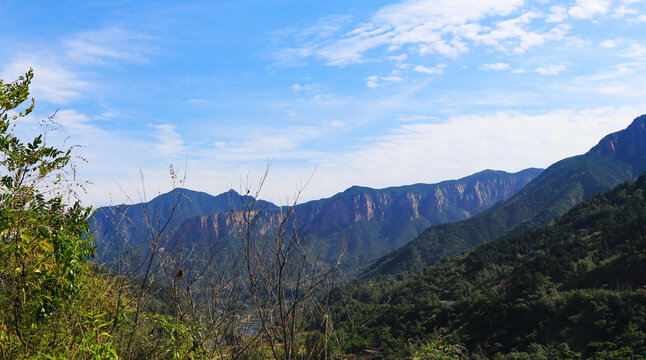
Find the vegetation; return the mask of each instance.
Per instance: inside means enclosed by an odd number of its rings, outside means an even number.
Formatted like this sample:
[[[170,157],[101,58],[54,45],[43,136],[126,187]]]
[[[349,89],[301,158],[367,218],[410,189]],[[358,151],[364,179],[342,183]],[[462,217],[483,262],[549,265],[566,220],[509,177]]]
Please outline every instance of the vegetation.
[[[577,206],[550,225],[521,235],[482,245],[466,255],[444,261],[403,282],[360,282],[334,292],[334,322],[341,333],[352,334],[345,346],[346,351],[354,352],[365,346],[379,346],[393,357],[411,341],[434,344],[439,341],[446,346],[463,346],[474,357],[487,357],[497,359],[564,358],[630,359],[646,356],[646,263],[646,174],[632,182],[627,182],[605,194],[597,196]],[[442,335],[439,339],[435,334],[441,329]]]
[[[177,185],[183,181],[170,167],[174,189],[158,210],[144,202],[137,208],[143,227],[132,231],[126,223],[111,223],[115,241],[116,252],[100,265],[90,262],[95,250],[89,230],[91,209],[84,207],[71,195],[75,188],[71,149],[63,151],[46,145],[42,134],[26,144],[13,134],[13,126],[33,110],[34,102],[22,111],[16,110],[29,96],[28,88],[33,75],[31,71],[14,82],[0,85],[0,150],[2,154],[0,209],[0,308],[4,310],[0,315],[0,358],[7,359],[219,359],[228,358],[251,359],[311,359],[327,355],[325,332],[308,331],[308,323],[325,324],[326,303],[322,291],[333,278],[337,267],[325,267],[315,258],[311,258],[293,224],[293,206],[281,209],[277,223],[269,232],[257,228],[263,203],[250,196],[239,197],[239,208],[233,218],[241,247],[222,256],[223,244],[212,244],[206,249],[179,248],[177,252],[166,251],[165,247],[184,245],[173,238],[173,228],[182,216],[204,206],[224,207],[224,200],[214,204],[192,202]]]
[[[114,240],[101,246],[112,253],[92,262],[96,252],[90,230],[91,209],[81,205],[74,195],[76,185],[71,149],[60,150],[47,144],[43,134],[26,143],[13,133],[14,125],[33,111],[33,100],[24,107],[33,75],[31,70],[17,81],[0,85],[0,310],[0,359],[318,359],[343,358],[343,354],[412,359],[633,359],[646,357],[646,174],[595,197],[590,196],[631,175],[645,158],[631,153],[631,163],[621,162],[597,151],[557,163],[513,198],[466,222],[432,228],[423,235],[427,242],[418,241],[390,258],[398,259],[412,249],[408,261],[382,262],[372,269],[375,274],[386,268],[415,270],[429,261],[439,263],[401,281],[384,275],[378,282],[369,276],[342,287],[334,287],[338,265],[320,259],[299,232],[293,205],[279,208],[257,200],[259,190],[244,189],[245,195],[213,200],[177,187],[184,181],[170,168],[173,191],[151,203],[143,201],[137,206],[111,208],[112,213],[98,212],[97,217],[116,219],[99,228]],[[238,244],[213,242],[190,248],[175,228],[180,220],[198,212],[234,208],[227,220],[233,223]],[[505,234],[506,238],[479,246],[470,252],[448,259],[452,255]],[[135,211],[138,225],[128,222]],[[530,232],[520,231],[550,222]]]

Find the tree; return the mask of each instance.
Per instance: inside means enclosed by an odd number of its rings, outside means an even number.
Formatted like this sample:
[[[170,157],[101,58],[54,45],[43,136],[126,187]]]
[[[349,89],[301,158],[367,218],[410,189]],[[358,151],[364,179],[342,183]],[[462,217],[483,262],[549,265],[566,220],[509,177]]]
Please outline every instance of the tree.
[[[11,84],[0,81],[0,310],[0,353],[5,359],[37,353],[38,349],[55,341],[56,331],[48,331],[53,317],[71,303],[81,286],[82,274],[87,265],[85,260],[93,255],[91,237],[87,235],[90,208],[83,207],[77,199],[67,205],[74,178],[69,176],[73,171],[71,149],[61,150],[47,145],[43,134],[39,134],[30,142],[23,142],[13,131],[18,120],[31,113],[34,107],[34,100],[28,101],[30,84],[34,71],[30,70]],[[26,101],[28,106],[22,110],[17,109]]]

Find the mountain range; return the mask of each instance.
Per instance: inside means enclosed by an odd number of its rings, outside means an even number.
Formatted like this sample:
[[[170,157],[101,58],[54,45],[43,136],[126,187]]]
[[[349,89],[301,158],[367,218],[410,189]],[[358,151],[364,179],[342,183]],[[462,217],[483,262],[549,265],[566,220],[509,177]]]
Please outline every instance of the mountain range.
[[[312,251],[317,251],[326,261],[334,262],[341,253],[344,269],[356,271],[369,264],[358,277],[362,279],[415,273],[439,260],[460,254],[480,244],[515,234],[547,224],[580,202],[636,176],[646,168],[646,116],[639,116],[628,128],[605,137],[587,153],[561,160],[545,170],[531,168],[512,174],[501,171],[486,170],[460,179],[433,184],[418,184],[380,189],[355,186],[328,198],[295,205],[293,220]],[[101,261],[112,258],[116,252],[138,247],[161,236],[168,249],[176,247],[203,249],[219,244],[230,248],[239,242],[235,213],[253,203],[254,209],[264,213],[258,224],[259,231],[266,232],[286,208],[232,190],[217,196],[178,188],[142,203],[99,208],[94,214],[93,230]]]
[[[405,244],[431,225],[466,219],[511,196],[541,173],[541,169],[531,168],[512,174],[501,171],[487,170],[459,179],[433,184],[418,184],[380,189],[355,186],[328,198],[295,205],[293,220],[313,251],[322,251],[325,260],[332,262],[342,253],[342,262],[346,270],[357,269],[387,252]],[[99,208],[94,212],[93,230],[101,261],[105,262],[113,257],[115,252],[137,247],[160,237],[165,247],[204,248],[217,244],[235,244],[238,240],[236,214],[255,200],[250,195],[241,195],[232,190],[217,196],[185,189],[177,188],[170,192],[134,205],[121,205]],[[275,224],[286,209],[258,199],[252,206],[263,213],[256,225],[258,231],[265,232]]]

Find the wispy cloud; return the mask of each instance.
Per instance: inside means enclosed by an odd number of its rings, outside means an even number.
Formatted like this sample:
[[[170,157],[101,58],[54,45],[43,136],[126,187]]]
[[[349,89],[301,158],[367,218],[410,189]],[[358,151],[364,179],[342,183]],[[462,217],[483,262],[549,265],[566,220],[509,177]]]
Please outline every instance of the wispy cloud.
[[[155,149],[166,156],[175,156],[182,155],[186,150],[182,136],[178,132],[174,124],[163,123],[165,124],[147,124],[153,130],[150,135],[158,141],[154,145]]]
[[[629,46],[629,48],[621,55],[625,57],[636,58],[640,58],[646,55],[646,47],[641,44],[637,43],[634,43]]]
[[[34,69],[35,77],[30,87],[31,95],[38,100],[43,100],[55,104],[64,104],[69,102],[82,96],[84,91],[89,89],[93,86],[79,74],[52,61],[48,61],[44,58],[34,57],[22,57],[13,61],[0,70],[0,78],[5,79],[15,79],[19,76],[27,72],[30,67]]]
[[[366,86],[370,88],[376,88],[385,86],[394,83],[403,81],[404,79],[398,75],[380,76],[373,75],[368,77],[365,82]]]
[[[558,75],[558,74],[567,70],[567,66],[564,64],[553,64],[555,65],[551,65],[539,67],[533,71],[537,73],[544,76],[549,76]]]
[[[86,96],[90,91],[100,88],[95,75],[103,65],[147,61],[145,56],[153,49],[149,45],[151,38],[147,36],[119,28],[109,28],[96,31],[83,32],[46,44],[39,44],[38,49],[31,51],[16,49],[9,56],[8,64],[0,70],[0,75],[4,79],[13,79],[19,74],[23,74],[30,68],[34,69],[35,76],[30,88],[34,97],[55,104],[67,104],[73,101]]]
[[[604,14],[608,12],[610,5],[610,1],[606,0],[577,0],[575,6],[570,7],[568,11],[569,15],[574,18],[581,19],[589,19],[597,15]]]
[[[111,27],[105,29],[94,31],[81,32],[68,39],[63,40],[63,44],[66,50],[67,57],[76,62],[84,64],[93,63],[105,63],[110,61],[127,62],[147,62],[146,54],[152,50],[149,44],[152,37],[117,27]]]
[[[483,64],[483,65],[479,67],[479,69],[489,71],[501,71],[510,70],[511,68],[509,64],[507,63],[498,62],[498,63],[487,64]]]
[[[440,122],[404,124],[359,151],[348,153],[339,163],[346,161],[350,164],[348,174],[352,173],[353,183],[384,186],[402,183],[406,179],[428,182],[459,177],[486,168],[517,170],[531,166],[546,166],[565,157],[583,153],[596,144],[599,139],[608,133],[622,129],[635,117],[639,115],[638,109],[630,108],[606,107],[576,110],[555,110],[537,114],[530,114],[514,111],[466,115],[450,117]],[[420,154],[424,154],[424,166],[419,166]],[[383,168],[389,169],[386,175]]]
[[[320,126],[293,126],[276,129],[272,128],[255,129],[244,134],[240,134],[234,138],[226,138],[215,141],[212,147],[197,152],[198,157],[216,159],[218,162],[265,161],[272,159],[289,160],[308,160],[320,153],[310,150],[307,145],[316,139],[326,136],[330,131],[337,130],[346,124],[336,120]]]
[[[550,7],[550,11],[548,15],[547,14],[546,22],[551,23],[556,23],[564,21],[568,16],[568,11],[566,7],[561,5],[556,5],[558,6],[554,6]]]
[[[583,77],[580,77],[576,79],[577,82],[606,80],[613,79],[627,75],[633,74],[646,68],[646,64],[641,62],[634,62],[630,63],[626,63],[614,65],[596,74],[591,75]]]
[[[417,65],[412,68],[412,71],[419,72],[427,74],[441,74],[446,66],[447,65],[441,64],[433,67],[426,67],[421,65]]]
[[[565,24],[559,24],[539,30],[530,29],[532,22],[547,17],[538,12],[526,11],[521,10],[524,4],[523,0],[503,0],[489,1],[465,0],[408,0],[397,4],[382,7],[369,20],[342,32],[339,28],[335,28],[334,36],[324,37],[318,36],[313,39],[300,39],[300,47],[286,48],[278,52],[287,57],[316,57],[322,59],[327,65],[340,66],[369,61],[364,55],[373,49],[382,48],[389,52],[404,48],[419,55],[437,55],[449,58],[455,58],[468,52],[471,46],[482,45],[493,47],[499,50],[521,53],[533,47],[542,45],[547,42],[564,40],[570,27]],[[554,7],[544,23],[562,21],[565,16],[565,9],[561,7]],[[401,55],[390,55],[391,60],[405,60]],[[514,12],[518,15],[510,17]]]

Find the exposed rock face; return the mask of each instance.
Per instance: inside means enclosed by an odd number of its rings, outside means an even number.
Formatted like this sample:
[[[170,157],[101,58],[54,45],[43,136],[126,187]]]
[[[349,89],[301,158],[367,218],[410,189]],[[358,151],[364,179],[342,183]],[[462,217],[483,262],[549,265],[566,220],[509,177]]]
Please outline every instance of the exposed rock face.
[[[226,211],[213,214],[189,218],[183,223],[180,232],[186,244],[203,244],[212,247],[224,241],[236,243],[240,236],[239,231],[244,228],[244,221],[240,212]],[[256,234],[263,236],[267,235],[276,229],[276,226],[280,220],[280,216],[278,212],[262,212],[252,211],[248,215],[259,217],[254,228]]]
[[[512,195],[540,173],[540,169],[528,169],[515,174],[499,171],[487,170],[459,180],[447,181],[437,184],[420,184],[382,189],[374,189],[355,186],[330,198],[313,201],[297,205],[294,209],[294,225],[307,240],[313,250],[323,252],[325,260],[334,261],[342,250],[345,268],[355,268],[415,238],[421,231],[434,224],[465,219]],[[199,244],[212,247],[216,244],[236,242],[239,237],[240,220],[239,214],[229,211],[190,218],[185,221],[181,229],[184,245]],[[257,235],[271,235],[280,219],[276,211],[259,213],[254,230]]]
[[[324,260],[335,261],[342,251],[346,269],[359,267],[379,256],[410,241],[431,225],[465,219],[512,195],[541,173],[541,169],[527,169],[514,174],[501,171],[486,170],[461,179],[432,184],[419,184],[381,189],[354,186],[330,198],[299,204],[293,209],[294,215],[286,225],[297,229],[312,251],[321,251]],[[240,243],[241,213],[232,210],[243,208],[252,201],[251,197],[238,194],[233,191],[216,196],[178,188],[173,192],[161,195],[147,203],[97,209],[94,223],[95,241],[106,255],[103,260],[111,259],[110,252],[117,247],[115,239],[136,246],[150,241],[145,213],[151,214],[153,223],[159,225],[172,215],[164,246],[166,252],[175,249],[194,249],[200,251],[237,248]],[[281,220],[280,212],[288,210],[260,200],[255,204],[263,212],[249,214],[256,217],[253,232],[255,236],[271,236]],[[171,212],[174,203],[178,207]]]
[[[317,225],[320,232],[338,231],[339,229],[361,221],[379,221],[390,220],[407,221],[423,218],[434,224],[441,222],[461,220],[479,212],[496,202],[507,199],[541,172],[536,169],[530,169],[514,174],[510,174],[500,171],[487,170],[459,180],[442,182],[438,184],[419,184],[407,186],[387,188],[378,190],[369,188],[353,187],[331,198],[305,203],[297,206],[295,210],[301,222],[312,222]]]

